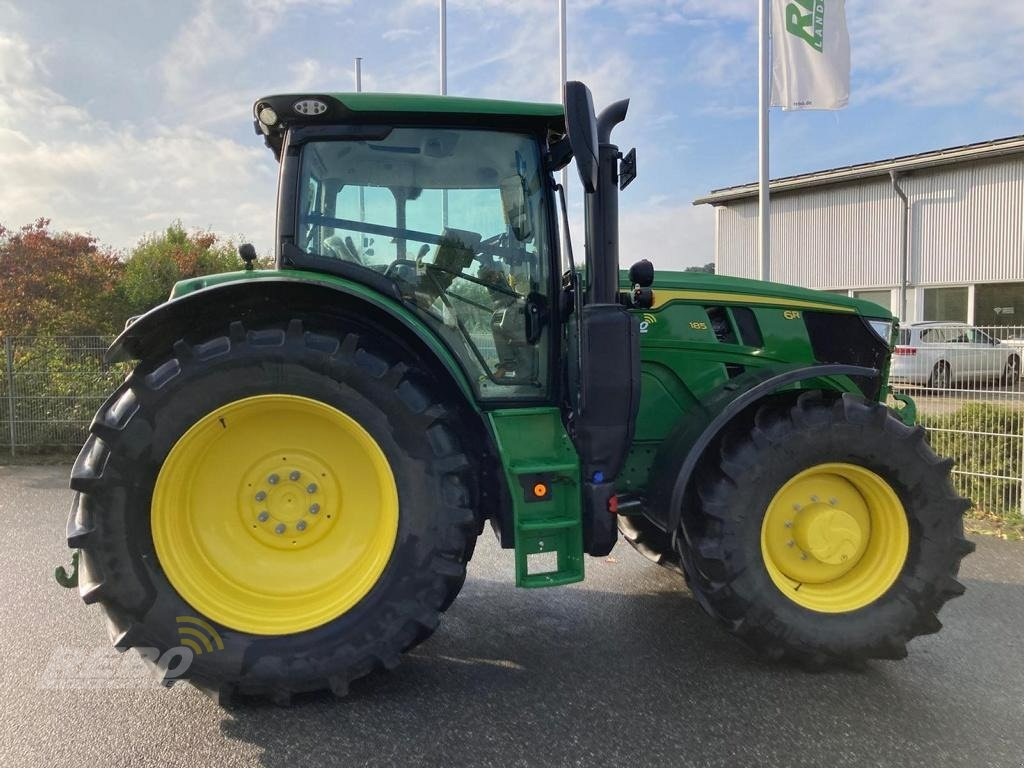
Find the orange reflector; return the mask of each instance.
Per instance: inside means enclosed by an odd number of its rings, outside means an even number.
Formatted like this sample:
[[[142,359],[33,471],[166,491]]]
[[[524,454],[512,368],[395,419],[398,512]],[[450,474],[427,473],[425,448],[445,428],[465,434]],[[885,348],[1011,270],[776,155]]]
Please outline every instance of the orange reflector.
[[[533,492],[536,497],[540,498],[546,496],[548,492],[548,486],[544,483],[538,483],[533,486]]]

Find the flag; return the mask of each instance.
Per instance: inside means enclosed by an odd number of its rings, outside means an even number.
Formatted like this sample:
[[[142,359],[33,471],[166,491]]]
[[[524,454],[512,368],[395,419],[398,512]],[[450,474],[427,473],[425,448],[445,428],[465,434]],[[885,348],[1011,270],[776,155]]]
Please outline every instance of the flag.
[[[785,110],[836,110],[847,107],[850,87],[850,47],[845,15],[845,0],[772,0],[772,63],[771,106],[780,106]]]

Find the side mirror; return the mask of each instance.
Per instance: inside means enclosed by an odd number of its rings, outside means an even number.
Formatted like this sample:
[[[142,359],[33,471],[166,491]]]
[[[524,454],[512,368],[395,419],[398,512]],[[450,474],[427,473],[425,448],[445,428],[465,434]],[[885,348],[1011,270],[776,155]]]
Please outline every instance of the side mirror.
[[[595,193],[599,178],[599,168],[596,117],[591,92],[583,83],[576,81],[565,82],[564,98],[566,127],[569,140],[583,187],[586,193]]]

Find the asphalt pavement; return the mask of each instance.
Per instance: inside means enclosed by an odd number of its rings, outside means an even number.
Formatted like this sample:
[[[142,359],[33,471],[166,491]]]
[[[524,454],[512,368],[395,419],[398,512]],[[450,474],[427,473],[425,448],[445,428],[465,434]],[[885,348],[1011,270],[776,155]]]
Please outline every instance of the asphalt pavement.
[[[981,537],[961,573],[968,592],[943,610],[944,631],[914,641],[904,662],[874,662],[863,672],[840,671],[812,674],[759,661],[704,616],[678,577],[653,565],[621,543],[609,558],[587,560],[588,580],[572,587],[528,591],[514,589],[512,555],[497,548],[488,528],[476,552],[465,587],[435,635],[394,670],[357,682],[345,701],[318,694],[287,708],[257,703],[225,710],[189,685],[159,689],[141,671],[137,655],[110,651],[101,615],[52,580],[53,565],[68,561],[63,534],[71,497],[65,467],[0,467],[0,663],[0,766],[185,766],[313,768],[320,765],[655,766],[954,766],[1022,768],[1024,758],[1024,544]]]

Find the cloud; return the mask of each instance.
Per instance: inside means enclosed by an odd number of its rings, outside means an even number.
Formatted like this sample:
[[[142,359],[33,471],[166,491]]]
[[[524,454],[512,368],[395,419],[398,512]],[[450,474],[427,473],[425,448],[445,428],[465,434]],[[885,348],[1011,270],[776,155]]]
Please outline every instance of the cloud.
[[[268,250],[272,238],[275,165],[269,153],[255,142],[245,145],[194,127],[159,128],[147,133],[132,125],[109,125],[82,108],[71,105],[62,94],[49,87],[42,61],[28,56],[29,46],[19,38],[0,36],[0,179],[0,210],[6,225],[16,226],[47,215],[58,228],[90,232],[118,248],[128,248],[145,232],[159,230],[178,217],[191,226],[209,227],[228,235],[246,234],[263,250]]]
[[[404,28],[395,28],[384,31],[381,36],[383,40],[392,41],[399,41],[412,39],[420,36],[424,34],[424,29]]]
[[[714,215],[710,206],[693,206],[688,203],[674,203],[661,197],[653,197],[636,207],[623,210],[620,223],[620,264],[625,267],[642,258],[651,259],[656,269],[679,270],[687,266],[704,264],[713,261]]]
[[[1024,113],[1024,104],[1015,98],[1024,90],[1024,70],[1021,66],[1020,52],[1024,47],[1024,3],[986,0],[934,0],[928,3],[895,3],[890,0],[849,0],[847,15],[850,28],[854,69],[860,83],[854,82],[853,98],[857,100],[880,98],[928,106],[965,104],[979,99]]]

